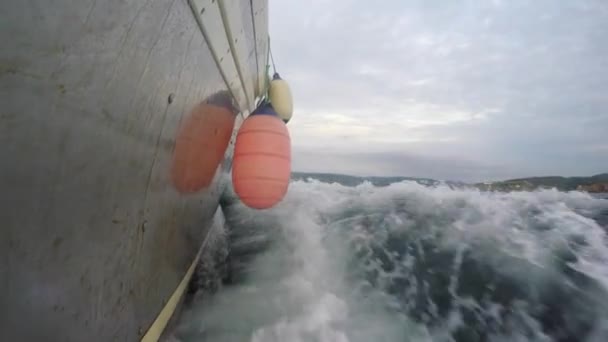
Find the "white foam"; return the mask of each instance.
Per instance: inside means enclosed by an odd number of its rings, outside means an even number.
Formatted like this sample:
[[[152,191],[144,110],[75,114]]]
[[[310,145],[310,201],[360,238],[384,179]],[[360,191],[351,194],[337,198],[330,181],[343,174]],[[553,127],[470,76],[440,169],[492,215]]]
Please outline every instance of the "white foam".
[[[512,193],[485,193],[469,189],[455,190],[445,186],[427,187],[411,182],[396,183],[386,187],[375,187],[367,182],[354,188],[312,180],[292,182],[285,200],[273,210],[258,212],[240,206],[236,212],[243,222],[254,220],[260,224],[279,225],[281,234],[273,247],[256,258],[249,267],[254,270],[247,282],[221,292],[213,300],[200,303],[200,310],[189,318],[200,323],[202,332],[221,326],[221,331],[240,331],[238,340],[263,341],[402,341],[447,340],[450,334],[464,324],[461,314],[454,310],[444,325],[432,329],[407,317],[398,306],[389,303],[392,297],[369,289],[382,289],[399,276],[409,280],[410,287],[403,289],[404,296],[413,298],[427,289],[410,274],[415,264],[411,256],[398,259],[396,254],[386,251],[382,257],[398,266],[385,271],[379,259],[371,256],[363,267],[366,272],[377,272],[379,284],[372,285],[363,280],[353,282],[347,265],[353,254],[360,253],[370,255],[395,234],[419,231],[434,237],[438,248],[483,254],[485,261],[497,270],[515,279],[536,286],[544,281],[552,271],[556,250],[567,247],[571,236],[582,236],[585,242],[575,251],[576,261],[570,266],[597,281],[608,291],[608,253],[605,230],[585,215],[608,208],[608,201],[600,200],[579,192],[564,193],[552,190]],[[499,303],[488,303],[484,307],[470,298],[460,298],[458,294],[458,278],[452,277],[449,291],[457,304],[475,310],[486,310],[485,314],[498,322],[504,309]],[[538,323],[524,312],[518,324],[539,330]],[[524,340],[546,340],[550,338],[541,332],[530,335],[507,335]],[[430,316],[437,316],[437,305],[429,300],[428,304]],[[462,260],[457,258],[451,265],[453,274],[457,274]],[[506,335],[490,334],[494,340],[504,340]],[[229,333],[219,334],[212,339],[220,341]],[[423,248],[419,246],[419,257],[425,257]],[[539,271],[530,275],[530,267]],[[440,269],[428,272],[446,272]]]

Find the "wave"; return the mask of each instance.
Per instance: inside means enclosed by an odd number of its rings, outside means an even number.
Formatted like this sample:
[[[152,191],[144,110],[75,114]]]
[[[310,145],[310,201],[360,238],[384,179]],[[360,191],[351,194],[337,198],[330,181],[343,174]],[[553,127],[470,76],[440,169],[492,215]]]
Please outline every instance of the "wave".
[[[207,265],[220,265],[223,273],[203,272],[199,279],[219,279],[210,291],[201,291],[189,306],[175,334],[176,339],[186,341],[452,341],[608,341],[608,239],[606,235],[608,201],[584,193],[547,190],[531,192],[493,193],[442,186],[426,187],[413,182],[402,182],[380,187],[367,183],[352,187],[309,180],[292,181],[286,199],[274,209],[263,211],[250,210],[239,203],[231,192],[225,200],[226,231],[220,234],[227,240],[209,254]]]

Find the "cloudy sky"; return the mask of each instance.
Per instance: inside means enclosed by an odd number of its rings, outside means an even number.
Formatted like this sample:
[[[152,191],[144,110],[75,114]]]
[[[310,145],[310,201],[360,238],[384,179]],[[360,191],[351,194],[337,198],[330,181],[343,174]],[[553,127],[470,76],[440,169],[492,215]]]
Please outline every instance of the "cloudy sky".
[[[292,137],[294,170],[346,173],[360,175],[403,175],[472,181],[541,175],[588,175],[608,171],[608,0],[575,1],[538,0],[532,1],[446,1],[409,0],[381,1],[325,0],[270,0],[270,36],[278,70],[291,86],[295,102],[295,113],[289,127]]]

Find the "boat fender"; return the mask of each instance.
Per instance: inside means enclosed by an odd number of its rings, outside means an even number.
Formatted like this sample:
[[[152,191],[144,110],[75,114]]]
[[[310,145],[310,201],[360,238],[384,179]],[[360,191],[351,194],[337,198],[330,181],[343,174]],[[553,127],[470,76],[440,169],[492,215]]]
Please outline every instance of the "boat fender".
[[[272,108],[266,103],[261,109],[253,112],[243,123],[237,135],[233,159],[232,174],[232,180],[235,192],[244,204],[251,208],[258,209],[264,209],[271,208],[282,200],[287,191],[291,173],[291,161],[290,138],[286,125],[280,118],[272,113]]]
[[[288,83],[280,77],[278,73],[274,73],[273,79],[270,83],[269,91],[269,95],[270,101],[272,105],[276,112],[282,120],[286,123],[291,119],[293,112],[293,102],[291,92]]]
[[[217,95],[218,101],[213,98],[198,105],[188,114],[181,124],[175,142],[175,146],[171,168],[171,180],[174,187],[179,193],[194,193],[206,188],[210,185],[223,158],[231,137],[236,116],[235,109],[229,104],[222,103],[220,95]]]

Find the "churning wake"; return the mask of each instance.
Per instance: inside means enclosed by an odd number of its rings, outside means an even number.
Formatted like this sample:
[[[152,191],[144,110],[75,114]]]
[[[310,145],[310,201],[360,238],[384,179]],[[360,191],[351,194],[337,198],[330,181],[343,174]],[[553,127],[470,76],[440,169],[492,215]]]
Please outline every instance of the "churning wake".
[[[584,193],[547,190],[532,192],[490,193],[444,186],[426,187],[409,181],[378,188],[368,183],[352,187],[309,180],[292,182],[286,199],[273,210],[256,211],[246,208],[231,196],[224,208],[226,228],[215,237],[217,243],[207,253],[199,270],[196,283],[203,288],[192,300],[174,334],[176,341],[352,341],[608,341],[608,201]]]

